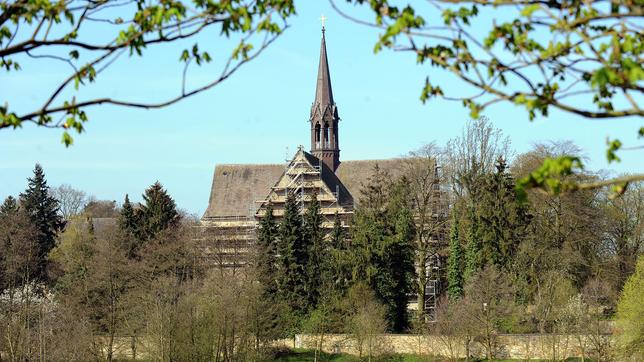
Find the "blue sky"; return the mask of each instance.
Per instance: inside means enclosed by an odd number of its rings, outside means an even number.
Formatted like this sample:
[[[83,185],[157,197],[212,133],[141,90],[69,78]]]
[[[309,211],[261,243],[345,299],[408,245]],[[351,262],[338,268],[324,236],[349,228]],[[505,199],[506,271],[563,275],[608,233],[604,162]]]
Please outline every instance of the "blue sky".
[[[376,55],[372,53],[377,30],[356,25],[338,16],[325,1],[298,2],[298,15],[289,21],[292,26],[263,54],[221,85],[171,107],[150,111],[111,107],[100,107],[89,110],[90,121],[84,134],[75,136],[75,145],[66,149],[60,142],[61,131],[25,126],[22,130],[0,130],[0,198],[20,194],[36,162],[42,163],[50,185],[69,184],[101,199],[121,201],[127,192],[135,202],[147,186],[159,179],[183,209],[201,215],[207,206],[214,167],[217,163],[280,163],[301,144],[308,148],[308,115],[314,96],[320,41],[320,14],[327,15],[327,45],[334,95],[342,121],[340,125],[341,160],[389,158],[402,155],[431,141],[440,145],[459,135],[468,118],[468,111],[458,103],[436,100],[424,105],[418,99],[427,74],[438,82],[450,82],[453,78],[431,67],[417,65],[412,55],[385,51]],[[530,122],[526,113],[513,105],[499,104],[483,113],[510,138],[515,153],[527,151],[535,143],[553,140],[572,140],[585,151],[591,170],[609,169],[614,172],[644,172],[641,152],[622,152],[622,163],[608,165],[604,155],[606,137],[619,138],[627,145],[637,145],[636,132],[643,122],[638,119],[608,120],[589,120],[554,110],[549,117]],[[111,68],[100,76],[98,85],[90,87],[86,94],[145,100],[161,99],[179,91],[182,69],[176,60],[186,43],[151,49],[143,59],[123,57]],[[22,110],[38,107],[51,89],[67,74],[64,67],[23,60],[23,71],[15,74],[0,73],[0,101]],[[211,54],[216,58],[220,39],[215,32],[204,34],[199,40],[203,47],[212,46]],[[194,84],[209,79],[216,65],[195,70],[188,81]]]

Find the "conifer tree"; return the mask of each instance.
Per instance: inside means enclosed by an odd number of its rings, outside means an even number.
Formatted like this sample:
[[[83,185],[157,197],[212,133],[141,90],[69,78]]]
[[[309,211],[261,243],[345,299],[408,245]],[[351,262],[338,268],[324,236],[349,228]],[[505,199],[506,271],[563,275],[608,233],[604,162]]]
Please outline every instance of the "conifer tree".
[[[276,286],[276,276],[277,246],[278,226],[275,220],[273,205],[269,201],[264,216],[260,219],[257,237],[258,241],[258,245],[256,265],[259,281],[263,285],[265,297],[275,298]]]
[[[142,239],[146,240],[154,238],[159,232],[178,225],[180,221],[180,216],[177,211],[175,202],[167,193],[160,183],[157,181],[145,191],[143,195],[144,203],[138,211],[137,216],[139,221],[140,233]]]
[[[303,221],[303,234],[307,252],[307,261],[305,265],[307,278],[306,285],[308,309],[313,310],[317,306],[323,281],[321,272],[323,265],[323,261],[328,259],[327,254],[328,250],[324,244],[324,233],[322,229],[322,221],[321,208],[315,192],[305,213]]]
[[[384,295],[390,294],[393,302],[389,312],[393,330],[399,332],[405,331],[409,327],[408,304],[409,294],[413,292],[416,278],[414,263],[415,224],[409,198],[410,193],[408,180],[403,177],[394,187],[388,203],[388,216],[391,223],[391,239],[386,241],[384,255],[387,260],[386,266],[391,274],[391,284],[387,283],[390,288]]]
[[[351,255],[347,247],[347,233],[342,225],[342,221],[339,214],[336,212],[334,218],[334,224],[332,229],[326,242],[326,249],[320,270],[321,280],[321,288],[322,292],[320,297],[327,302],[332,303],[340,301],[350,286],[352,275],[352,270]]]
[[[463,258],[461,244],[459,237],[459,221],[458,210],[456,207],[452,212],[452,221],[450,233],[450,240],[448,261],[447,261],[448,294],[450,298],[460,298],[463,294]]]
[[[468,219],[468,233],[466,237],[465,266],[463,274],[465,284],[469,279],[469,278],[482,268],[481,251],[481,243],[479,237],[478,230],[479,222],[476,216],[475,210],[473,204],[468,207],[467,221]]]
[[[124,232],[126,240],[125,243],[124,248],[130,258],[135,256],[140,245],[141,241],[139,222],[137,215],[129,199],[129,195],[127,193],[119,215],[118,224],[120,229]]]
[[[42,167],[36,163],[34,170],[34,174],[32,178],[28,178],[28,186],[24,193],[20,194],[21,207],[38,231],[37,244],[37,260],[38,258],[36,278],[42,281],[47,280],[46,272],[47,266],[47,255],[55,245],[55,239],[57,235],[64,227],[64,222],[59,212],[58,201],[50,194],[49,190]]]
[[[390,183],[388,174],[375,167],[373,175],[364,189],[360,205],[355,211],[352,233],[352,256],[354,281],[364,281],[373,289],[377,297],[387,307],[387,318],[392,330],[398,332],[405,330],[409,322],[407,311],[408,295],[413,291],[415,276],[413,243],[415,232],[414,222],[408,199],[408,182],[404,178],[394,184]]]
[[[12,196],[8,196],[4,201],[2,205],[0,205],[0,217],[5,217],[17,211],[18,207],[18,205],[16,199]]]
[[[278,295],[290,308],[295,318],[301,318],[305,313],[305,302],[307,298],[307,292],[305,288],[306,279],[305,268],[307,261],[306,249],[303,238],[302,225],[302,219],[294,195],[290,193],[288,194],[284,208],[284,214],[279,227],[279,233],[277,241],[278,263],[277,268],[277,278]]]
[[[495,165],[496,169],[493,175],[488,175],[484,181],[478,208],[478,231],[481,241],[481,256],[484,264],[493,264],[505,271],[509,271],[511,261],[521,240],[525,234],[529,219],[525,206],[517,200],[514,181],[512,177],[507,170],[507,164],[503,158],[499,158]]]

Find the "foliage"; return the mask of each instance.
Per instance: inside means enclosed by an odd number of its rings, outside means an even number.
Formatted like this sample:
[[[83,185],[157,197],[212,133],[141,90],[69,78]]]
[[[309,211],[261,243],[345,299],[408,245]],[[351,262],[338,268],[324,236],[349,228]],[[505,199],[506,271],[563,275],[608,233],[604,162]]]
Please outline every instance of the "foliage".
[[[379,339],[380,335],[384,333],[387,328],[387,319],[386,321],[387,308],[376,301],[376,297],[371,289],[368,285],[361,283],[357,283],[349,289],[345,303],[348,314],[346,330],[355,341],[360,357],[366,356],[369,360],[374,356],[380,354],[379,348],[382,347]]]
[[[505,160],[501,158],[496,161],[496,169],[494,173],[483,178],[482,188],[479,192],[478,200],[475,202],[478,222],[477,231],[481,244],[481,255],[484,264],[493,264],[502,269],[509,271],[516,249],[526,233],[526,229],[529,223],[529,217],[525,205],[517,200],[513,178],[509,173]]]
[[[88,200],[86,193],[80,190],[75,189],[69,185],[63,184],[51,190],[53,195],[58,201],[60,208],[60,212],[64,220],[68,220],[74,216],[79,215],[87,204]]]
[[[176,227],[182,218],[177,211],[175,202],[159,182],[156,182],[148,188],[143,195],[144,202],[137,211],[138,228],[141,238],[146,239],[154,238],[157,234],[166,229]]]
[[[639,256],[634,274],[630,276],[625,285],[619,300],[616,318],[616,322],[618,329],[618,339],[620,347],[624,357],[630,357],[635,360],[640,359],[644,356],[644,304],[641,302],[644,297],[644,257]]]
[[[258,272],[258,278],[266,293],[265,297],[272,300],[276,300],[276,288],[277,254],[277,239],[278,227],[274,215],[273,206],[270,202],[266,207],[264,216],[260,219],[257,234],[257,240],[258,248],[256,256],[256,269]]]
[[[323,262],[329,258],[328,251],[329,250],[324,239],[325,233],[322,227],[321,205],[317,199],[317,195],[313,194],[310,202],[303,217],[302,235],[307,244],[306,261],[304,265],[306,272],[307,305],[314,310],[318,305],[322,292],[323,280]]]
[[[306,275],[307,247],[303,238],[302,222],[295,196],[292,193],[288,195],[284,208],[284,214],[279,229],[277,243],[278,260],[277,263],[278,267],[276,279],[277,283],[277,294],[281,300],[288,305],[292,313],[291,318],[293,325],[292,327],[294,331],[306,312],[307,304]]]
[[[456,299],[463,295],[463,258],[461,246],[461,242],[459,238],[459,225],[456,211],[453,209],[452,216],[452,220],[450,232],[450,239],[447,272],[448,287],[447,292],[450,299]]]
[[[21,114],[5,100],[0,108],[0,129],[21,127],[27,121],[39,126],[64,129],[62,140],[66,146],[74,142],[69,131],[83,132],[89,118],[86,109],[103,104],[150,109],[164,107],[216,86],[236,72],[242,66],[256,57],[288,27],[285,20],[296,12],[292,0],[273,0],[220,2],[204,1],[156,1],[148,2],[140,0],[114,5],[107,2],[89,2],[76,4],[47,0],[38,2],[18,1],[0,3],[0,66],[7,72],[22,72],[20,63],[28,57],[36,60],[43,68],[55,61],[69,66],[71,72],[51,91],[44,104]],[[231,38],[236,45],[230,50],[218,49],[217,54],[230,54],[221,58],[224,65],[221,73],[199,86],[190,89],[185,87],[185,77],[191,63],[200,66],[214,60],[199,42],[178,53],[184,76],[183,85],[177,95],[155,103],[143,103],[125,99],[115,99],[104,96],[84,98],[78,89],[101,80],[104,71],[126,52],[130,57],[142,56],[152,47],[170,43],[177,43],[196,38],[210,29],[217,29],[222,38]],[[100,32],[102,37],[89,36]]]
[[[134,209],[129,199],[129,197],[126,193],[125,199],[120,211],[118,219],[118,226],[124,233],[126,245],[127,255],[131,258],[135,257],[140,246],[140,241],[141,237],[140,232],[140,222],[138,218],[140,215]]]
[[[365,282],[372,287],[378,298],[387,308],[387,318],[393,331],[404,331],[409,325],[407,310],[407,295],[413,290],[415,274],[414,265],[414,243],[415,229],[413,217],[409,204],[409,183],[404,177],[394,184],[389,181],[389,176],[376,166],[373,175],[365,186],[359,206],[355,212],[352,231],[352,244],[354,252],[354,279]]]
[[[354,18],[331,1],[338,13],[355,22],[382,29],[373,51],[377,52],[385,48],[411,53],[415,62],[440,69],[457,81],[438,84],[431,76],[426,77],[420,98],[423,103],[436,97],[459,102],[470,110],[470,116],[476,120],[488,106],[503,102],[524,108],[531,121],[539,116],[548,117],[552,108],[587,118],[610,119],[644,115],[640,106],[644,76],[641,58],[644,37],[636,19],[643,15],[642,5],[637,2],[588,1],[577,0],[565,2],[465,1],[440,0],[430,1],[430,6],[418,5],[397,6],[396,2],[385,0],[349,0],[370,8],[375,17],[372,22]],[[546,161],[531,178],[519,183],[519,187],[542,187],[556,193],[563,189],[556,181],[558,175],[565,175],[582,166],[579,158],[574,155]],[[572,188],[612,186],[621,189],[632,180],[644,180],[644,175],[637,175],[626,180],[614,180],[598,185],[567,185]],[[624,148],[621,140],[608,140],[607,157],[609,162],[620,160],[615,152]],[[463,86],[473,91],[463,94]],[[633,131],[642,134],[641,126]]]
[[[33,224],[38,229],[37,244],[37,272],[36,276],[39,280],[43,281],[47,280],[47,255],[55,245],[55,239],[57,234],[62,230],[64,223],[59,213],[59,203],[51,194],[42,167],[38,164],[35,165],[33,178],[28,178],[28,185],[26,191],[20,195],[20,206],[28,216]]]

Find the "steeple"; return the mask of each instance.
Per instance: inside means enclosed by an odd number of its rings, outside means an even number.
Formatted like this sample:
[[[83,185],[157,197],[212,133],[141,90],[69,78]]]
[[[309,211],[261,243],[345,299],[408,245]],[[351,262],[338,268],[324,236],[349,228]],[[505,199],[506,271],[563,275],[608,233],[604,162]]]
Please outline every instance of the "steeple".
[[[327,54],[325,36],[325,29],[323,24],[322,31],[322,36],[315,99],[312,106],[310,115],[311,131],[311,153],[321,160],[322,162],[334,172],[339,165],[339,137],[338,126],[339,118],[337,108],[333,96]]]

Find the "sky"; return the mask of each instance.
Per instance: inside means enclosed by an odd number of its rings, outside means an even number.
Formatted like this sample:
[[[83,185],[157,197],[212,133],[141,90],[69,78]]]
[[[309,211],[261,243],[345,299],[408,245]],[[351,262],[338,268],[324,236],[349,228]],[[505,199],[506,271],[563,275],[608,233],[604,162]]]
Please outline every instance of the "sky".
[[[309,112],[314,97],[320,46],[320,14],[326,15],[326,39],[334,97],[339,110],[341,160],[382,159],[400,156],[431,142],[441,145],[460,134],[469,119],[469,111],[458,103],[436,100],[423,105],[418,98],[426,77],[449,84],[454,81],[449,75],[427,65],[417,65],[412,54],[384,51],[375,55],[373,49],[378,30],[355,24],[339,16],[326,1],[303,1],[296,3],[298,15],[289,20],[290,28],[259,57],[246,65],[229,79],[212,89],[167,108],[148,110],[103,106],[90,109],[85,134],[74,135],[75,143],[68,148],[61,144],[61,131],[27,125],[19,130],[0,130],[0,199],[23,192],[35,163],[41,163],[51,186],[68,184],[100,199],[122,201],[126,193],[134,201],[140,201],[144,189],[158,180],[165,186],[179,207],[200,216],[207,207],[215,164],[227,163],[281,163],[293,155],[299,145],[309,148]],[[592,170],[608,170],[613,173],[644,172],[641,152],[621,152],[622,163],[609,165],[605,158],[606,138],[619,138],[627,145],[639,144],[635,134],[642,123],[642,119],[590,120],[555,110],[547,117],[530,122],[526,111],[509,104],[497,104],[483,113],[511,140],[515,154],[528,151],[535,143],[570,140],[581,147],[588,158],[587,167]],[[151,101],[175,94],[180,90],[182,68],[177,60],[186,43],[150,49],[143,58],[122,57],[100,76],[97,84],[83,90],[87,96],[96,95]],[[0,73],[0,102],[9,102],[12,108],[26,111],[40,106],[49,93],[68,73],[62,65],[23,60],[21,73]],[[197,85],[212,78],[221,59],[218,50],[223,40],[214,32],[207,32],[199,38],[200,46],[210,51],[216,64],[191,71],[187,84]],[[463,89],[464,94],[474,90]]]

